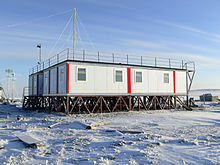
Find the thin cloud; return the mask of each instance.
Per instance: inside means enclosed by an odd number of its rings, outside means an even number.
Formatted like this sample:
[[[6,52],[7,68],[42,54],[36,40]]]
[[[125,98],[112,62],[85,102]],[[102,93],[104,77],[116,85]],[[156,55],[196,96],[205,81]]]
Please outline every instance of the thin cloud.
[[[209,69],[213,68],[218,69],[220,64],[220,59],[218,58],[214,58],[205,56],[201,54],[191,53],[182,52],[176,51],[156,51],[147,51],[141,50],[133,49],[131,50],[127,50],[128,52],[144,56],[149,57],[156,57],[161,58],[159,57],[165,58],[169,58],[172,60],[176,60],[180,61],[183,60],[187,62],[192,61],[194,61],[196,64],[198,70],[199,68],[199,70],[208,68]]]
[[[219,52],[217,49],[204,47],[199,45],[195,45],[182,43],[171,41],[154,42],[148,41],[129,39],[123,39],[125,40],[121,40],[121,44],[127,47],[129,47],[132,45],[135,49],[130,50],[131,52],[141,54],[146,54],[150,56],[156,56],[172,58],[185,59],[198,62],[207,65],[211,64],[220,65],[220,59],[211,57],[208,57],[203,54],[206,54],[212,52],[215,54]],[[196,50],[197,52],[198,53],[193,53],[188,51],[191,49],[192,50]]]
[[[151,21],[165,25],[172,27],[173,27],[187,31],[192,32],[203,35],[200,37],[204,38],[203,34],[204,35],[210,37],[212,38],[208,38],[206,36],[206,39],[214,42],[220,42],[220,34],[216,33],[213,33],[207,32],[203,30],[196,28],[188,26],[178,24],[162,20],[153,18],[143,18],[146,19],[151,20]],[[213,39],[214,36],[215,39]]]
[[[152,49],[166,49],[173,50],[165,45],[165,44],[153,42],[151,41],[138,40],[132,39],[122,39],[124,40],[120,40],[121,44],[123,44],[127,46],[131,45],[135,47],[149,48]]]

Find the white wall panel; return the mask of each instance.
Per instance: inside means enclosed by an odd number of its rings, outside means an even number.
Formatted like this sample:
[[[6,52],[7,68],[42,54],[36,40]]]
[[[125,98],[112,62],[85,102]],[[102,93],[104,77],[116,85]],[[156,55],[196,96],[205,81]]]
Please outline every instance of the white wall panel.
[[[127,69],[128,66],[114,65],[95,64],[89,63],[69,63],[69,93],[76,94],[127,94],[128,90]],[[160,69],[149,68],[143,67],[131,67],[131,94],[174,94],[174,79],[172,70]],[[50,94],[56,94],[57,90],[57,68],[51,68],[50,71],[50,76],[49,75],[49,71],[45,71],[43,75],[44,76],[43,81],[44,82],[43,89],[43,94],[48,94],[49,90],[49,82],[50,82]],[[58,94],[65,94],[67,91],[67,65],[65,64],[58,67]],[[177,70],[175,72],[176,90],[176,94],[186,94],[186,72]],[[86,81],[78,81],[78,68],[86,68]],[[123,82],[115,82],[115,74],[116,70],[121,70],[123,74]],[[136,82],[136,72],[142,72],[142,82]],[[164,73],[169,74],[169,83],[164,83]],[[32,87],[31,80],[29,77],[29,87]],[[36,91],[33,86],[33,94],[36,94]],[[34,77],[33,79],[33,83],[34,85]],[[31,95],[31,89],[29,93]]]
[[[36,96],[37,94],[37,75],[33,75],[33,95]]]
[[[126,93],[127,91],[127,68],[123,68],[109,67],[93,65],[78,65],[70,64],[69,67],[70,78],[69,85],[70,93],[111,93]],[[86,81],[78,81],[78,68],[86,68]],[[123,82],[115,82],[115,71],[117,70],[122,70],[123,76]]]
[[[58,87],[59,85],[58,93],[60,94],[64,94],[68,91],[66,91],[67,80],[66,82],[67,76],[67,72],[66,74],[67,69],[66,68],[66,63],[65,65],[59,66],[58,69],[58,74],[59,72],[58,77]]]
[[[148,76],[149,78],[149,72],[148,70],[133,68],[131,68],[131,93],[142,93],[144,92],[148,93],[149,91],[149,81]],[[142,82],[136,82],[136,72],[142,72]]]
[[[156,70],[156,73],[155,73],[157,76],[157,82],[154,83],[157,83],[157,93],[165,94],[169,93],[173,93],[174,92],[173,85],[173,71],[166,71]],[[164,80],[164,74],[169,74],[169,83],[165,83]],[[149,77],[149,81],[151,78],[152,77]]]
[[[157,90],[158,86],[158,81],[157,83],[158,79],[158,75],[156,70],[148,70],[148,74],[149,72],[148,77],[149,89],[149,93],[157,93],[158,92],[158,88]]]
[[[50,94],[56,94],[57,92],[57,68],[54,68],[50,70]]]
[[[179,93],[186,93],[186,72],[180,71],[176,71],[175,75],[176,79],[176,91],[177,95]]]
[[[33,94],[32,90],[33,91],[32,85],[33,83],[33,76],[29,76],[29,96],[32,96]]]
[[[81,64],[69,63],[69,85],[70,93],[83,94],[97,94],[101,93],[110,94],[126,94],[128,89],[127,84],[127,66],[118,66],[90,64],[85,64],[79,63]],[[157,94],[174,94],[174,84],[173,71],[169,70],[152,69],[141,67],[131,67],[131,94],[139,93],[138,94],[142,93]],[[187,91],[185,90],[186,82],[185,71],[176,71],[176,93],[184,94]],[[86,81],[77,81],[77,72],[78,68],[86,68]],[[115,70],[123,70],[123,82],[115,82]],[[142,71],[142,83],[136,83],[135,71]],[[169,74],[169,83],[164,83],[164,73]]]
[[[39,74],[38,77],[38,95],[42,95],[43,93],[43,74]]]
[[[45,71],[44,74],[44,78],[43,79],[44,83],[43,88],[43,92],[44,94],[48,94],[49,92],[49,71]]]

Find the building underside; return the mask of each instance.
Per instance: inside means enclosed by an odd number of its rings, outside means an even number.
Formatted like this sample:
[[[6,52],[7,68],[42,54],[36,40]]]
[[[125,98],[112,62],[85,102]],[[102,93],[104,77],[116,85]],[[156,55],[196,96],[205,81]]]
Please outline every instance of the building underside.
[[[146,110],[146,111],[151,110],[159,110],[174,109],[183,108],[188,110],[192,110],[187,102],[185,103],[182,98],[184,96],[166,95],[159,96],[145,95],[141,95],[143,96],[138,95],[104,96],[73,96],[69,95],[67,96],[25,96],[23,102],[23,109],[40,109],[43,111],[48,111],[63,112],[67,114],[84,114],[99,113],[122,112]]]

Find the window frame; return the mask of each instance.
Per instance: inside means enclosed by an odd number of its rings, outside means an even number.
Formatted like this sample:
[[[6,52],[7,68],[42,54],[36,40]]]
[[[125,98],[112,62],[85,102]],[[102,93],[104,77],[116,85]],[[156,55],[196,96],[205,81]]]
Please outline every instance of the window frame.
[[[117,69],[116,71],[115,69],[115,74],[114,78],[116,83],[123,83],[123,70],[121,70]],[[121,81],[117,81],[117,72],[121,72]]]
[[[170,82],[170,77],[169,73],[164,73],[163,76],[163,83],[165,84],[169,84]],[[168,80],[168,81],[167,82],[167,80]]]
[[[83,67],[77,67],[77,81],[80,82],[86,82],[87,80],[87,68]],[[86,78],[84,79],[79,79],[79,70],[81,69],[85,70],[85,73],[80,73],[83,74],[83,78]]]
[[[135,71],[135,82],[138,83],[142,83],[143,81],[143,74],[142,74],[144,72],[140,71]],[[137,76],[138,74],[136,73],[142,73],[139,75],[141,75],[141,81],[137,81]]]

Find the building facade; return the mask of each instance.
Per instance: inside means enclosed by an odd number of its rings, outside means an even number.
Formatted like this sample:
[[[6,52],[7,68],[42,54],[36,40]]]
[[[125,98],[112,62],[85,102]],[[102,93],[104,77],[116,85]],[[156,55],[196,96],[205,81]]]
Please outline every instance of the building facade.
[[[54,64],[50,64],[52,60],[49,61],[49,66],[46,68],[44,63],[43,66],[38,66],[38,68],[43,68],[29,74],[29,99],[31,98],[55,100],[59,99],[64,100],[67,104],[62,103],[63,108],[69,113],[70,111],[70,106],[73,106],[72,110],[76,109],[76,103],[78,109],[80,105],[88,112],[95,111],[94,107],[91,109],[89,104],[103,108],[98,101],[101,98],[105,105],[105,109],[112,112],[111,108],[116,109],[113,105],[118,106],[118,98],[123,107],[129,110],[136,106],[136,102],[147,110],[153,107],[162,109],[162,105],[170,107],[176,107],[176,101],[178,98],[182,105],[185,106],[183,102],[177,97],[182,96],[187,97],[195,71],[196,70],[189,70],[186,63],[180,62],[178,67],[172,65],[170,58],[165,61],[169,64],[165,66],[159,63],[159,59],[154,58],[154,66],[145,64],[142,55],[141,58],[141,63],[134,64],[134,61],[129,62],[129,55],[125,56],[126,62],[119,62],[115,61],[116,55],[112,56],[111,61],[102,60],[100,53],[98,51],[97,60],[85,59],[85,52],[82,53],[83,58],[81,59],[74,56],[70,55],[68,50],[66,60],[60,61],[59,60]],[[193,76],[189,79],[190,72],[192,72]],[[61,57],[56,56],[58,60]],[[46,106],[42,102],[42,106]]]

